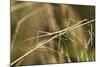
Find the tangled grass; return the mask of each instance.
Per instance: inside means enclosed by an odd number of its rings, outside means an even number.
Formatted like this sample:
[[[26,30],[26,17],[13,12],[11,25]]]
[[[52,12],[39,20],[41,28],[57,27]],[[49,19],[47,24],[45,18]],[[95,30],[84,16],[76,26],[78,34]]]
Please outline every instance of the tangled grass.
[[[31,65],[44,64],[66,63],[76,62],[80,62],[95,61],[95,22],[94,11],[93,13],[94,7],[92,6],[84,6],[89,8],[83,8],[86,9],[90,9],[91,7],[91,10],[87,10],[86,16],[85,16],[85,12],[78,8],[83,7],[79,5],[66,5],[64,4],[60,5],[56,4],[42,3],[22,2],[18,2],[12,1],[11,8],[11,48],[11,66]],[[91,16],[87,13],[91,12]],[[84,14],[84,15],[80,13],[83,12]],[[76,10],[74,9],[78,9],[78,11]],[[86,19],[82,19],[85,17]],[[79,12],[79,13],[76,12],[80,11]],[[74,7],[75,6],[77,7]],[[81,7],[78,7],[79,6]]]

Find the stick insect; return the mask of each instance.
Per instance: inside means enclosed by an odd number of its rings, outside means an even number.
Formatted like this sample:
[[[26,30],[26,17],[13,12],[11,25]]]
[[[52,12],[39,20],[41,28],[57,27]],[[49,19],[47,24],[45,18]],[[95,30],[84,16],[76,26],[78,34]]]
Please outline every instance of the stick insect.
[[[61,36],[65,34],[67,32],[75,29],[79,27],[83,26],[92,22],[94,22],[94,20],[87,21],[87,19],[85,19],[81,21],[76,23],[76,24],[73,25],[69,27],[59,31],[51,33],[42,31],[38,31],[38,33],[37,37],[31,37],[33,38],[26,39],[21,42],[24,42],[29,40],[36,39],[37,38],[37,42],[38,46],[37,46],[26,53],[17,59],[13,62],[10,64],[13,65],[14,64],[23,58],[28,55],[32,52],[39,48],[50,41],[58,37],[59,37],[58,46],[58,48],[60,48],[60,44]],[[42,42],[38,43],[40,37],[51,36],[51,35],[55,35],[50,38],[51,39],[40,41]],[[39,33],[47,33],[44,35],[39,35]],[[70,59],[69,57],[69,62],[71,62]],[[86,23],[83,23],[84,22]],[[82,23],[82,24],[81,25],[81,23]],[[59,51],[59,50],[58,49],[58,51]]]

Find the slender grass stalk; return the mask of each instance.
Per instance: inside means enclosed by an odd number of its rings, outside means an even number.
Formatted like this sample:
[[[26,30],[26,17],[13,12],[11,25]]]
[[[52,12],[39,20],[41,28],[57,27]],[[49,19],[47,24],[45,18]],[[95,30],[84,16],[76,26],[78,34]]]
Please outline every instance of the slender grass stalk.
[[[87,50],[88,45],[91,43],[92,44],[93,35],[91,34],[93,33],[92,30],[92,25],[91,28],[89,31],[90,38],[89,39],[87,42],[84,40],[85,47]]]
[[[94,20],[90,20],[92,21],[89,21],[85,23],[78,25],[76,25],[80,23],[78,23],[66,29],[65,29],[61,31],[65,31],[59,34],[54,36],[47,40],[43,40],[43,41],[39,43],[39,45],[29,51],[23,55],[13,62],[10,64],[13,65],[14,64],[23,58],[28,55],[42,46],[47,43],[59,36],[63,35],[68,31],[70,31],[82,26],[88,24],[92,22],[94,22]]]
[[[92,44],[93,36],[92,33],[93,28],[91,23],[91,27],[90,25],[91,29],[90,27],[91,31],[91,35],[90,33],[91,41],[91,46]]]
[[[17,66],[18,66],[25,60],[23,59],[19,61],[16,65]]]
[[[39,47],[36,47],[32,49],[23,55],[19,58],[13,62],[12,61],[11,66],[23,58],[32,52],[38,48]],[[43,41],[38,44],[41,44],[47,40],[43,40]]]
[[[88,46],[87,47],[87,43],[85,39],[83,41],[83,45],[84,43],[86,50]],[[89,40],[88,39],[88,41],[89,41]]]
[[[84,61],[84,56],[82,55],[84,55],[82,50],[81,52],[81,60]]]
[[[71,62],[71,60],[69,56],[68,50],[66,48],[66,55],[68,58],[68,62]]]
[[[89,61],[89,56],[88,58],[87,50],[85,50],[86,61]]]
[[[88,46],[89,45],[91,41],[91,37],[90,37],[86,45]]]
[[[95,60],[92,56],[92,61],[94,61]]]
[[[77,49],[74,45],[74,47],[77,59],[78,63],[80,60]]]

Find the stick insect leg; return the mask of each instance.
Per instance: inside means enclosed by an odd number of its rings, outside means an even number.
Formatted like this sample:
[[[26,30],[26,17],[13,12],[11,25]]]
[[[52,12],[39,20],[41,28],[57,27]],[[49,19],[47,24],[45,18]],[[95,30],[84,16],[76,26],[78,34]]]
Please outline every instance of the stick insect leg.
[[[60,54],[60,48],[61,44],[60,46],[61,39],[61,35],[59,36],[58,45],[58,53]],[[62,60],[60,55],[57,57],[59,57],[59,63],[63,62],[60,60]],[[58,33],[61,34],[61,33],[62,32]]]
[[[71,18],[68,19],[73,22],[77,22],[75,19]]]
[[[70,19],[69,17],[67,27],[71,26],[70,25]]]
[[[71,20],[73,22],[77,22],[75,19],[71,18],[69,18],[67,24],[68,22],[67,27],[70,27]]]
[[[43,33],[48,34],[49,32],[42,31],[38,31],[39,33]]]
[[[58,52],[60,48],[60,45],[61,35],[59,36],[58,45]],[[60,31],[60,33],[61,33],[61,32]]]
[[[37,36],[37,45],[39,41],[39,37],[40,33],[43,33],[48,34],[49,32],[42,31],[38,31]]]

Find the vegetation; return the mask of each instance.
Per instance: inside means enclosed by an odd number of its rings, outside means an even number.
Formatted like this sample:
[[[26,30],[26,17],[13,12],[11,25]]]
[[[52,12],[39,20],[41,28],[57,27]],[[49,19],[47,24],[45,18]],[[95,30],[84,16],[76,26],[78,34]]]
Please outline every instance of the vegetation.
[[[95,7],[93,6],[84,6],[80,5],[62,4],[47,3],[29,2],[23,2],[19,1],[11,0],[11,66],[33,65],[48,64],[54,64],[67,63],[80,62],[95,61]]]

